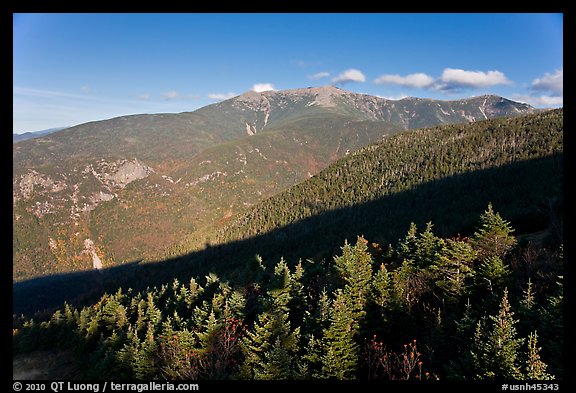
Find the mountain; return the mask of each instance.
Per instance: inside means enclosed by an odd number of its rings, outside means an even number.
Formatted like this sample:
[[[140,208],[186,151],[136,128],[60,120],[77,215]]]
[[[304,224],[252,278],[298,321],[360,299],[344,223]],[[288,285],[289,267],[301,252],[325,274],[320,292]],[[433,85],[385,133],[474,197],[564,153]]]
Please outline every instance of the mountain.
[[[31,132],[27,132],[20,134],[13,134],[13,143],[16,143],[21,141],[39,137],[47,135],[64,129],[68,127],[58,127],[56,128],[52,128],[44,130],[37,131]]]
[[[466,366],[454,374],[454,360],[470,348],[478,322],[498,313],[498,305],[507,287],[511,303],[519,321],[517,332],[524,337],[535,330],[542,332],[542,355],[555,375],[562,375],[561,350],[562,304],[563,152],[563,109],[522,116],[434,127],[392,134],[341,158],[312,177],[266,199],[226,222],[209,247],[154,263],[137,262],[90,271],[47,276],[13,283],[13,313],[34,315],[34,322],[14,316],[14,348],[18,351],[78,347],[83,349],[78,360],[90,377],[145,378],[141,370],[160,373],[169,369],[151,360],[161,359],[165,365],[175,364],[174,356],[166,358],[165,345],[182,355],[179,343],[195,350],[209,345],[208,332],[254,334],[275,325],[301,331],[300,352],[309,354],[315,340],[330,337],[328,325],[339,320],[333,316],[341,296],[370,290],[369,303],[359,315],[366,315],[365,324],[347,323],[341,327],[361,326],[362,334],[353,340],[359,347],[378,337],[381,346],[400,349],[408,342],[427,348],[428,365],[443,378],[470,375]],[[266,323],[270,309],[290,313],[277,324]],[[98,252],[96,241],[87,247],[89,253]],[[301,355],[314,368],[314,358]],[[365,361],[363,351],[356,361],[361,365]],[[235,352],[236,365],[245,358]],[[151,367],[140,367],[147,359],[152,361]],[[231,376],[238,370],[231,368],[224,375]],[[343,310],[354,307],[351,300]]]
[[[13,146],[13,279],[20,280],[43,275],[111,266],[137,260],[158,260],[203,248],[214,240],[219,229],[250,206],[314,175],[336,160],[388,135],[417,127],[468,122],[502,116],[516,116],[537,111],[529,106],[494,96],[475,97],[467,100],[441,101],[410,98],[397,101],[353,93],[332,87],[260,92],[252,92],[190,112],[175,114],[133,115],[78,125],[44,137],[19,142]]]
[[[251,248],[268,257],[311,257],[319,253],[333,254],[338,251],[329,247],[361,234],[384,245],[394,242],[416,217],[423,217],[434,222],[439,233],[445,236],[455,235],[456,230],[471,230],[486,201],[490,201],[509,217],[520,232],[536,232],[546,227],[554,206],[561,204],[563,181],[563,109],[519,117],[492,119],[469,124],[445,125],[392,135],[340,159],[310,179],[295,185],[262,201],[222,227],[215,236],[215,244],[226,244],[258,238],[262,234],[271,234],[264,239],[256,240]],[[426,222],[418,222],[421,228]]]

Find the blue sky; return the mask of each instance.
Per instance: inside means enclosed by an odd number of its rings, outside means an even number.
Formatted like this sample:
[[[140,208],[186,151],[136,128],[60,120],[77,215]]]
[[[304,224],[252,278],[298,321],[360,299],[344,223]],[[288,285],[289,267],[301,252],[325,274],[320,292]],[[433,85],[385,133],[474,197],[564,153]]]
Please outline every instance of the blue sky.
[[[395,99],[410,96],[449,100],[491,93],[539,107],[560,107],[563,102],[563,14],[13,14],[13,132],[18,133],[72,125],[129,114],[191,111],[250,90],[280,90],[314,86],[334,85],[350,91]]]

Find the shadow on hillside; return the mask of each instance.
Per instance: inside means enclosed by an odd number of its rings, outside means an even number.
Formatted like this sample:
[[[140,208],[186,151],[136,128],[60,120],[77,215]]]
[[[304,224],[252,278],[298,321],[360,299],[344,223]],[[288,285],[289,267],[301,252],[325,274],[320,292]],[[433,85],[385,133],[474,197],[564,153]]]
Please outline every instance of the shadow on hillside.
[[[535,231],[546,227],[550,219],[550,201],[554,200],[562,208],[563,154],[513,163],[504,166],[462,174],[423,184],[411,190],[387,196],[368,202],[323,213],[248,239],[208,247],[201,251],[163,261],[144,263],[137,261],[101,270],[54,275],[20,282],[13,285],[13,314],[30,314],[44,309],[43,317],[48,315],[65,301],[80,306],[96,301],[103,293],[115,293],[119,287],[140,290],[178,278],[182,283],[199,276],[201,286],[205,283],[202,277],[214,271],[222,279],[241,284],[251,276],[249,261],[257,254],[262,256],[266,265],[273,266],[282,256],[291,264],[307,258],[330,259],[339,252],[345,238],[355,242],[356,235],[364,235],[368,240],[382,244],[394,243],[405,234],[411,222],[415,222],[421,230],[428,221],[434,222],[434,233],[441,236],[471,233],[488,202],[492,202],[496,211],[512,222],[518,233]]]

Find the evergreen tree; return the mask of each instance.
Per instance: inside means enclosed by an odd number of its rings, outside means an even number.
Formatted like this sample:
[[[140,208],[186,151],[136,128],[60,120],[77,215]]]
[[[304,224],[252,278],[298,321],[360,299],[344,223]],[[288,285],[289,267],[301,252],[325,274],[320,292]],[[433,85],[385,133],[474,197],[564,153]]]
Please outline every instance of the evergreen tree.
[[[387,305],[392,301],[391,296],[392,288],[391,275],[386,268],[385,264],[381,264],[379,268],[373,277],[371,284],[371,294],[370,298],[372,302],[379,308],[380,312],[380,317],[384,317],[384,310]]]
[[[446,367],[447,371],[447,375],[449,379],[464,380],[468,379],[474,375],[474,369],[471,352],[470,337],[474,337],[480,322],[474,315],[472,306],[468,298],[462,318],[455,320],[456,332],[451,353],[455,355],[448,363]],[[478,332],[479,336],[483,333]]]
[[[416,256],[417,244],[418,240],[417,235],[417,227],[415,223],[411,222],[407,233],[405,237],[399,241],[397,248],[397,253],[400,260],[405,260],[403,259],[411,260],[415,260]]]
[[[511,309],[508,299],[508,292],[505,288],[498,314],[488,318],[492,325],[487,328],[480,320],[478,323],[471,352],[472,361],[475,372],[475,379],[522,379],[522,374],[519,365],[519,350],[524,340],[516,338],[516,333],[515,324],[518,322],[512,318],[514,314]]]
[[[498,256],[489,256],[483,260],[477,269],[477,273],[475,276],[477,286],[487,288],[490,293],[493,293],[506,285],[508,277],[510,276],[511,272],[507,264]]]
[[[242,348],[245,356],[245,360],[240,371],[240,377],[251,379],[292,379],[296,377],[298,368],[298,360],[296,355],[300,348],[300,327],[291,328],[289,317],[289,304],[291,300],[290,289],[290,273],[285,263],[280,261],[275,270],[272,284],[276,288],[269,291],[269,297],[266,311],[259,315],[253,329],[247,332],[246,336],[242,339]]]
[[[456,300],[467,293],[469,289],[470,280],[474,275],[473,266],[473,262],[476,257],[476,253],[469,243],[457,240],[448,239],[444,243],[437,257],[430,268],[434,273],[434,278],[436,286],[440,289],[443,297],[451,301]]]
[[[439,254],[444,249],[444,240],[435,236],[432,231],[433,226],[432,222],[428,222],[425,231],[420,234],[416,242],[416,248],[414,258],[415,263],[419,267],[428,267],[437,261]]]
[[[351,310],[357,323],[365,314],[365,308],[370,288],[370,284],[372,277],[372,257],[368,251],[367,242],[363,237],[358,237],[354,248],[346,241],[342,249],[342,255],[334,257],[335,266],[340,276],[345,281],[344,293],[349,297]]]
[[[483,258],[488,257],[504,257],[509,250],[516,245],[516,239],[512,234],[514,231],[509,222],[503,219],[500,214],[493,211],[492,203],[489,203],[487,209],[480,217],[479,227],[474,234],[472,239],[475,249],[479,252],[479,256]]]
[[[430,291],[430,275],[427,269],[421,269],[415,266],[414,261],[410,260],[404,260],[399,268],[398,268],[392,273],[393,281],[393,294],[396,304],[401,307],[405,307],[409,313],[410,313],[414,305],[418,303],[421,297],[426,293]]]
[[[357,322],[354,318],[353,308],[350,304],[351,300],[341,289],[337,289],[330,313],[330,326],[324,330],[324,335],[322,341],[322,352],[321,361],[322,365],[320,378],[324,378],[345,380],[350,379],[355,379],[359,353],[359,348],[357,344],[354,340],[354,335],[356,331]]]
[[[535,331],[529,335],[528,340],[528,351],[525,369],[526,369],[525,374],[526,379],[535,380],[551,380],[555,378],[546,372],[547,367],[548,367],[545,363],[541,361],[539,353],[541,349],[537,345],[537,332]]]
[[[542,327],[543,331],[542,340],[544,345],[543,349],[546,355],[552,372],[558,379],[562,379],[563,374],[564,356],[563,334],[564,328],[563,322],[564,318],[563,293],[563,276],[559,276],[558,286],[556,295],[549,298],[544,310],[542,317]]]

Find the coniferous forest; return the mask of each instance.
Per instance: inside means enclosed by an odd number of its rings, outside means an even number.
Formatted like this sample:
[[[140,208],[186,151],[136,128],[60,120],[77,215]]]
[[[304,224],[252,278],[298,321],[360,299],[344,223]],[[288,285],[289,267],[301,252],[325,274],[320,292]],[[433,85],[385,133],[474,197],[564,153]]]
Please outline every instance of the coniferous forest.
[[[63,350],[72,348],[80,367],[78,378],[107,379],[226,379],[491,380],[540,380],[563,379],[563,352],[562,110],[531,116],[452,126],[397,135],[343,159],[315,177],[255,207],[217,236],[221,243],[244,240],[239,244],[207,253],[209,261],[183,273],[159,276],[146,287],[137,288],[125,281],[91,303],[64,303],[49,317],[14,316],[13,347],[16,354],[42,349]],[[353,217],[344,208],[364,204]],[[281,228],[285,230],[266,238],[265,234]],[[308,217],[319,217],[307,226]],[[446,214],[446,206],[456,209]]]

